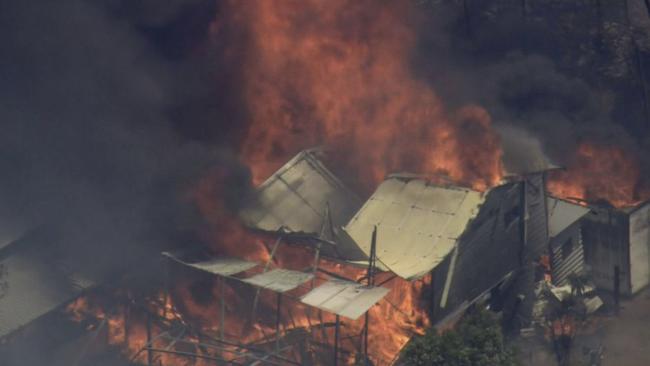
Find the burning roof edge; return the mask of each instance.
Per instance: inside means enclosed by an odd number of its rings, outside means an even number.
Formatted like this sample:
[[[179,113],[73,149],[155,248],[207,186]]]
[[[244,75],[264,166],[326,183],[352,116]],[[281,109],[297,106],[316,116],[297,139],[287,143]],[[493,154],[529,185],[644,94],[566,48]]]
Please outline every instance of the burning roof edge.
[[[634,205],[624,207],[619,209],[621,211],[629,215],[630,215],[649,204],[650,204],[650,199],[647,200],[643,201],[641,201]]]

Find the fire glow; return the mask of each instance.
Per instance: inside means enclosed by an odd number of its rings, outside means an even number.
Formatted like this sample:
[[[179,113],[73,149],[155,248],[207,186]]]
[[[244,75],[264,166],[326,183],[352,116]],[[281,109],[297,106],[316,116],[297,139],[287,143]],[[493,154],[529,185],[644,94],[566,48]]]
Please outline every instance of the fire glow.
[[[639,161],[635,155],[620,147],[591,143],[581,143],[569,163],[567,170],[552,173],[548,182],[548,190],[553,194],[562,198],[572,199],[584,202],[592,202],[600,200],[605,200],[617,208],[635,205],[650,197],[650,190],[641,184],[640,167]]]

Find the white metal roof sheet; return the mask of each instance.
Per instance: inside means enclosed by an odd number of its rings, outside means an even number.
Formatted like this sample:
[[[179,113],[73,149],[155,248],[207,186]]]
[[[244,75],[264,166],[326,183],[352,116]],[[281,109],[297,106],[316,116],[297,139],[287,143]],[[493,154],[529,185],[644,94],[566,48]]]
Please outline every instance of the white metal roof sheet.
[[[255,275],[249,278],[243,279],[242,281],[253,285],[281,293],[289,291],[312,279],[313,278],[313,274],[283,269],[276,269]]]
[[[208,272],[216,275],[229,276],[243,272],[252,268],[258,265],[258,263],[235,258],[217,258],[206,261],[191,263],[186,262],[169,253],[165,252],[164,255],[184,265],[192,267],[202,271]]]
[[[361,204],[360,199],[340,182],[318,159],[314,150],[308,150],[300,153],[265,181],[257,190],[255,195],[246,206],[240,212],[240,216],[246,225],[261,230],[273,232],[283,229],[292,232],[299,233],[318,234],[326,218],[325,213],[328,209],[334,227],[340,227],[351,217]]]
[[[358,318],[384,297],[390,290],[383,287],[370,287],[353,282],[337,280],[333,280],[323,284],[309,292],[301,298],[301,302],[314,307],[354,320]]]
[[[484,199],[484,194],[466,188],[434,186],[420,179],[406,180],[399,178],[389,178],[380,185],[372,196],[349,222],[344,229],[350,238],[366,255],[370,255],[371,237],[373,229],[377,225],[377,256],[380,261],[379,266],[383,265],[402,278],[413,279],[421,277],[437,266],[451,251],[471,220],[476,216]]]
[[[547,201],[548,217],[549,233],[549,237],[554,237],[560,233],[589,212],[589,208],[548,196]]]

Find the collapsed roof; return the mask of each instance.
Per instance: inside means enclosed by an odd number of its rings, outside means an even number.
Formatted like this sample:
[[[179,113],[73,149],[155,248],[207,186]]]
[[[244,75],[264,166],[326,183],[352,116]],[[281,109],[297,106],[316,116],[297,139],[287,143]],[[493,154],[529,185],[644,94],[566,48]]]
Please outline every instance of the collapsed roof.
[[[0,261],[0,266],[3,271],[0,279],[6,286],[6,290],[0,298],[0,338],[5,337],[44,315],[60,307],[79,296],[83,291],[96,285],[96,280],[75,271],[66,263],[57,261],[32,252],[18,252]]]
[[[507,287],[507,280],[520,266],[521,254],[524,244],[521,218],[523,185],[516,182],[497,186],[483,193],[460,187],[435,185],[412,176],[394,175],[384,181],[372,196],[344,228],[344,238],[355,243],[365,254],[370,255],[372,232],[377,227],[376,248],[378,266],[408,280],[414,280],[432,272],[434,306],[434,317],[441,322],[455,311],[461,311],[487,294],[495,287]]]
[[[269,232],[283,232],[288,235],[305,235],[311,237],[331,240],[337,236],[340,227],[346,223],[361,205],[361,200],[324,166],[320,159],[318,150],[306,150],[299,153],[258,187],[245,206],[240,212],[244,224],[253,229]],[[357,249],[353,247],[336,247],[336,256],[362,259]]]
[[[477,214],[484,199],[484,194],[465,188],[436,186],[419,179],[409,179],[399,176],[392,176],[381,184],[370,198],[344,228],[348,240],[353,242],[369,257],[372,231],[377,227],[377,239],[376,250],[379,267],[383,267],[406,279],[416,279],[428,273],[447,257],[468,225]]]

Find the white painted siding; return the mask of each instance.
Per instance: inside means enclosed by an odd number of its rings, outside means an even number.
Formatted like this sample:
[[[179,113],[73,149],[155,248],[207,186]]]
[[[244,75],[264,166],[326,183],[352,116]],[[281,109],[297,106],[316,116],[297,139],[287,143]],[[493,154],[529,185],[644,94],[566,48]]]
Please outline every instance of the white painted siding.
[[[650,260],[649,256],[650,234],[650,204],[646,204],[645,206],[631,214],[630,219],[630,261],[631,291],[633,295],[648,284],[650,277]]]

